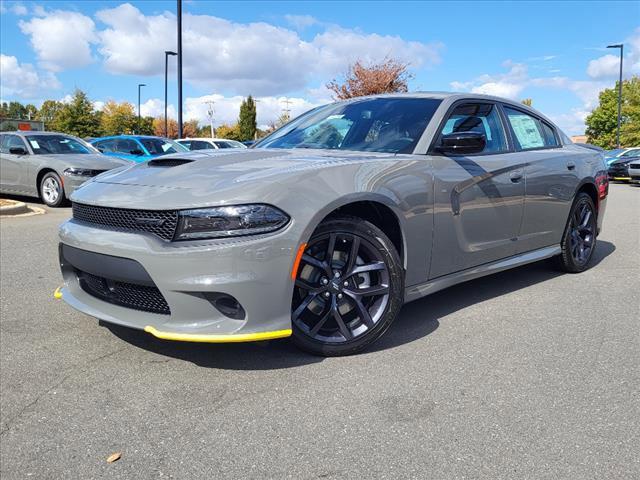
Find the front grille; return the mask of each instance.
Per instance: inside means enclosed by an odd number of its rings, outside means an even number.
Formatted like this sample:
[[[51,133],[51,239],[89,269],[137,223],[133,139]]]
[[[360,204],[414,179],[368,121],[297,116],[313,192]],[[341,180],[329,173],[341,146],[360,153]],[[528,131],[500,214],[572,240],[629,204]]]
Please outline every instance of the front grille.
[[[138,210],[96,206],[87,205],[74,202],[72,205],[73,217],[76,220],[98,226],[129,231],[140,232],[147,232],[169,241],[173,239],[178,221],[178,215],[177,211],[156,210]]]
[[[146,286],[111,280],[85,272],[76,270],[81,288],[87,293],[106,302],[138,310],[154,313],[170,315],[170,309],[164,297],[157,287],[153,286]]]
[[[640,164],[630,164],[629,168],[630,167],[632,169],[640,169]]]

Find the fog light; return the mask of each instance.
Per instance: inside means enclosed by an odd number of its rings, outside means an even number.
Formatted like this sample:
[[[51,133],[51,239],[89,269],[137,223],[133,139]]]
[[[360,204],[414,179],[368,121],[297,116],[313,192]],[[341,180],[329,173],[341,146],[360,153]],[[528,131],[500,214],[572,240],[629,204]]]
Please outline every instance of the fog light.
[[[232,319],[241,320],[245,319],[246,313],[244,309],[238,301],[232,296],[227,294],[216,292],[204,293],[203,296],[222,314]]]

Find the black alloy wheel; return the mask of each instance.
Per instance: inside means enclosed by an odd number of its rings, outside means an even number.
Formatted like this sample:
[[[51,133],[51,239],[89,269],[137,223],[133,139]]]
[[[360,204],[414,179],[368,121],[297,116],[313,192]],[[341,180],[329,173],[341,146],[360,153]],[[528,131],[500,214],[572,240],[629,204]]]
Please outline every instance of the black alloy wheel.
[[[358,352],[382,335],[396,317],[402,302],[402,272],[397,252],[385,234],[371,223],[355,217],[330,219],[320,225],[308,243],[301,260],[296,278],[292,306],[292,320],[295,342],[305,350],[322,355],[344,355]]]
[[[593,255],[596,246],[597,226],[597,213],[592,198],[587,194],[581,191],[576,198],[572,207],[564,234],[561,246],[563,251],[558,258],[560,268],[565,271],[572,273],[577,273],[586,270]]]

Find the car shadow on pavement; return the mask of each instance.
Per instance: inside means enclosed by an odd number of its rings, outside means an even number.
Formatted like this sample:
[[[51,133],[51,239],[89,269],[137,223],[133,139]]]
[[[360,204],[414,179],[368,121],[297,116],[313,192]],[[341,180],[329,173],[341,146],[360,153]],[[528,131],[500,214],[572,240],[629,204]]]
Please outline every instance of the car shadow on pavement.
[[[562,275],[569,275],[556,269],[551,260],[544,260],[456,285],[405,305],[402,310],[399,317],[386,334],[367,351],[371,352],[379,351],[409,343],[428,335],[437,329],[440,324],[439,319],[477,303],[501,296]],[[592,259],[591,268],[595,268],[601,261],[615,251],[615,247],[612,243],[599,240]]]
[[[554,268],[550,261],[542,261],[454,286],[404,306],[399,317],[386,334],[364,353],[380,351],[406,344],[429,335],[439,327],[439,319],[476,303],[500,296],[556,277],[564,274]],[[301,352],[288,339],[252,343],[216,344],[177,342],[160,340],[144,332],[103,322],[99,323],[119,338],[139,348],[161,355],[190,362],[202,367],[235,370],[268,370],[289,368],[321,362],[324,358]],[[599,241],[592,263],[592,269],[616,249],[610,242]]]

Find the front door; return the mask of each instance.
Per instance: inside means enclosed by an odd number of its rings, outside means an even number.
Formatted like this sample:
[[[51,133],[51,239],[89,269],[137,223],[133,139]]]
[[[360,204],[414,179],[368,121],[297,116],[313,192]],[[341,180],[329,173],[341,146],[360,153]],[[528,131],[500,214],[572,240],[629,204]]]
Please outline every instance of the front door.
[[[437,145],[440,135],[455,132],[477,132],[485,135],[486,145],[484,151],[473,155],[441,155],[433,152],[434,184],[435,207],[434,212],[434,242],[430,273],[431,279],[515,255],[517,238],[523,215],[525,187],[524,167],[510,147],[498,107],[492,102],[460,103],[452,109],[438,136]]]
[[[20,136],[9,134],[3,134],[0,150],[1,176],[2,189],[10,192],[19,193],[30,193],[27,183],[28,173],[28,155],[19,155],[10,153],[10,148],[22,148],[27,152],[27,148]]]

